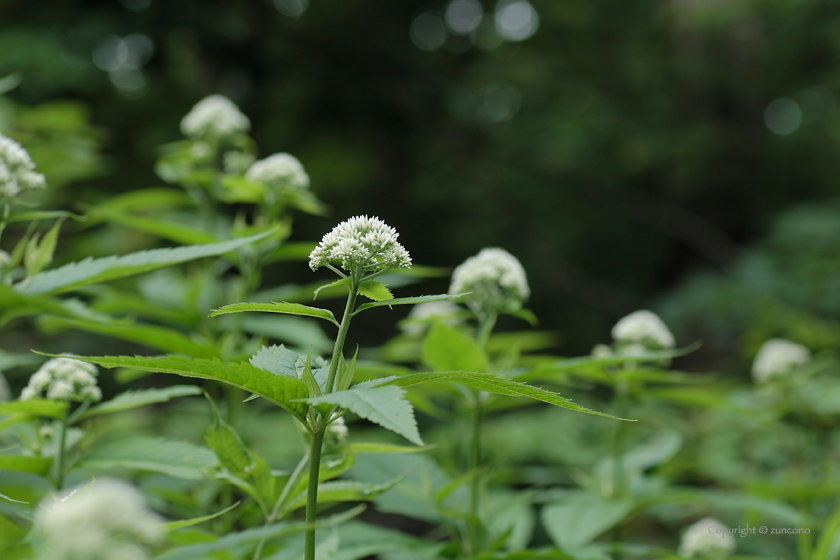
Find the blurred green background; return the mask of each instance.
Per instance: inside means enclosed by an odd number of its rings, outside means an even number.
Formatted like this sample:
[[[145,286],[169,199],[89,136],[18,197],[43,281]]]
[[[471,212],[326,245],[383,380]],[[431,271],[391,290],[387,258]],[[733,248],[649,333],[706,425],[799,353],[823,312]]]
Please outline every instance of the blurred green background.
[[[337,222],[355,214],[375,214],[397,229],[417,264],[453,267],[486,246],[502,246],[522,260],[534,293],[528,305],[541,320],[540,328],[559,331],[562,354],[580,354],[606,339],[616,319],[642,306],[657,310],[674,330],[681,346],[700,338],[706,347],[688,358],[692,367],[743,372],[759,344],[773,335],[789,338],[816,350],[840,344],[840,119],[836,98],[840,89],[840,3],[826,0],[517,0],[388,1],[256,0],[232,2],[136,0],[42,3],[0,0],[0,76],[16,74],[0,104],[0,131],[13,128],[55,187],[54,205],[71,209],[134,189],[162,184],[153,171],[158,145],[180,139],[179,120],[198,100],[211,93],[227,94],[250,117],[262,157],[281,150],[297,155],[312,177],[312,190],[332,208],[327,217],[297,216],[293,240],[317,240]],[[312,282],[311,272],[300,262],[266,271],[265,286],[291,281]],[[61,153],[38,152],[45,130],[66,140]],[[380,343],[392,334],[392,325],[373,324],[367,342]],[[76,250],[105,254],[122,248],[80,244]],[[422,286],[426,294],[447,289],[445,278]]]

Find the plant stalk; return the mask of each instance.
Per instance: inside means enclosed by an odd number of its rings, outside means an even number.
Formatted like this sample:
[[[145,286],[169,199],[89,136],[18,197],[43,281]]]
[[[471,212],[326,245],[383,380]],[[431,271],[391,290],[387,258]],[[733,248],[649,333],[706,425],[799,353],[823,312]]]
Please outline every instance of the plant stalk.
[[[67,412],[65,411],[60,420],[61,424],[61,428],[59,437],[57,453],[56,470],[56,481],[55,485],[57,490],[61,490],[63,486],[64,476],[64,468],[65,452],[67,427]]]
[[[327,426],[326,418],[322,418],[320,424],[313,435],[310,451],[309,474],[307,493],[305,545],[304,560],[315,560],[315,528],[318,486],[319,480],[322,446]],[[338,367],[342,357],[342,353],[359,287],[359,278],[357,274],[352,273],[350,291],[344,313],[336,339],[325,390],[327,394],[333,392]]]

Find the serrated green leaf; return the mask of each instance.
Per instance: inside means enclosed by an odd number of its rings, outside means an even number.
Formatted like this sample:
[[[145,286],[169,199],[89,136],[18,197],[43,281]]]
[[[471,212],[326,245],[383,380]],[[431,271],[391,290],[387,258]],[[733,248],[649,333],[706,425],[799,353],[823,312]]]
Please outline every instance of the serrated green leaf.
[[[311,405],[326,404],[332,404],[346,408],[358,415],[405,437],[410,441],[418,445],[423,445],[417,427],[412,405],[404,397],[405,392],[402,388],[390,385],[384,386],[371,387],[360,384],[349,389],[323,395],[319,397],[303,399]]]
[[[118,224],[177,243],[186,245],[216,243],[220,241],[217,237],[199,228],[169,220],[164,220],[141,216],[137,216],[124,212],[101,208],[89,210],[88,215],[96,219],[103,220]]]
[[[541,517],[544,526],[554,542],[565,551],[577,549],[589,544],[592,540],[624,519],[633,507],[633,503],[629,501],[606,501],[594,498],[578,503],[568,503],[546,506],[542,511]]]
[[[77,467],[100,470],[101,469],[126,468],[163,473],[178,478],[198,480],[205,478],[203,472],[218,465],[218,459],[211,450],[188,442],[143,436],[131,436],[97,445],[77,463]]]
[[[288,349],[283,345],[266,347],[264,345],[261,350],[251,357],[249,361],[253,366],[269,371],[274,374],[289,377],[293,379],[298,379],[295,363],[299,357],[298,353]]]
[[[214,402],[208,397],[213,415],[213,424],[206,429],[205,436],[205,442],[215,453],[222,467],[226,469],[234,476],[247,482],[252,489],[251,493],[264,510],[274,497],[274,479],[271,474],[271,470],[265,459],[248,448],[234,429],[221,418]]]
[[[433,444],[421,446],[408,446],[392,444],[371,442],[357,442],[349,444],[349,449],[355,453],[411,453],[424,452],[436,448],[438,444]]]
[[[385,284],[373,280],[369,280],[361,283],[359,287],[359,294],[360,294],[376,302],[395,299],[393,295]]]
[[[330,283],[326,284],[320,286],[314,290],[314,295],[313,299],[317,299],[318,295],[322,290],[327,289],[336,288],[340,286],[346,286],[348,291],[349,289],[351,279],[349,277],[345,277],[334,281]]]
[[[335,384],[336,384],[335,391],[342,391],[348,389],[352,383],[355,376],[356,368],[356,362],[358,354],[358,345],[356,351],[349,365],[345,363],[343,356],[340,357],[340,365],[338,375]]]
[[[117,367],[122,367],[153,372],[169,373],[187,377],[220,381],[258,395],[290,412],[303,423],[308,408],[305,404],[294,401],[307,397],[306,386],[299,380],[277,375],[253,366],[249,362],[227,363],[219,360],[193,359],[176,356],[157,357],[97,356],[84,357],[74,356],[74,359],[96,364],[109,369]]]
[[[247,312],[253,311],[258,312],[282,313],[286,314],[308,316],[322,319],[330,322],[337,326],[340,326],[331,311],[323,309],[311,307],[296,303],[280,302],[274,302],[270,303],[241,303],[228,305],[213,311],[210,315],[210,317],[232,313]]]
[[[218,355],[218,348],[206,343],[198,342],[178,331],[162,326],[122,321],[110,321],[106,322],[58,317],[41,317],[38,325],[46,334],[53,334],[68,329],[76,329],[132,342],[167,352],[175,352],[198,358],[211,358]]]
[[[401,387],[407,387],[421,383],[436,381],[458,382],[473,388],[491,393],[514,397],[526,397],[571,410],[579,412],[601,416],[617,420],[634,421],[599,412],[580,406],[556,393],[513,380],[501,378],[495,375],[487,373],[447,372],[432,372],[412,374],[383,380],[380,386],[387,385],[395,385]]]
[[[27,276],[30,277],[38,273],[52,261],[53,256],[57,243],[59,231],[64,219],[59,219],[48,232],[40,243],[36,245],[37,237],[33,237],[27,248],[24,260]]]
[[[310,397],[316,397],[321,396],[321,389],[312,372],[310,363],[311,361],[311,352],[307,357],[302,374],[302,379],[306,386]]]
[[[216,518],[236,508],[241,502],[237,502],[232,505],[216,513],[200,517],[184,520],[165,523],[163,526],[163,532],[168,532],[196,525]]]
[[[457,298],[467,294],[461,293],[463,294],[446,294],[422,296],[402,298],[397,298],[381,301],[376,301],[358,306],[352,314],[353,316],[369,308],[384,306],[416,304]]]
[[[60,419],[68,409],[68,403],[64,401],[58,401],[43,399],[32,399],[23,401],[12,401],[0,403],[0,414],[10,414],[21,413],[36,416]]]
[[[87,218],[83,216],[66,211],[25,211],[27,212],[14,213],[4,220],[6,223],[27,222],[59,218],[70,218],[77,221],[85,221]]]
[[[76,419],[81,420],[94,416],[133,409],[151,404],[166,402],[174,398],[197,395],[203,393],[200,387],[188,385],[178,385],[160,389],[134,390],[127,391],[118,395],[112,399],[90,408]]]
[[[46,476],[50,468],[52,461],[52,457],[18,456],[20,455],[0,455],[0,471],[5,470],[33,473],[42,476]]]
[[[375,499],[404,479],[407,473],[403,474],[387,482],[380,484],[344,480],[325,482],[318,485],[318,503],[357,501],[369,501]],[[284,508],[284,513],[289,513],[306,505],[306,496],[301,494]]]
[[[477,342],[462,332],[456,329],[436,321],[423,343],[423,361],[437,371],[452,371],[485,372],[489,369],[487,357]]]
[[[90,258],[37,274],[15,285],[15,291],[32,295],[61,293],[85,286],[145,272],[204,257],[221,255],[253,242],[263,239],[273,234],[274,230],[250,236],[218,243],[141,251],[122,256],[112,256],[94,259]]]
[[[151,560],[205,560],[216,552],[235,550],[246,545],[254,545],[262,541],[298,533],[304,532],[308,526],[304,523],[288,523],[280,522],[268,526],[230,533],[212,542],[194,544],[172,548],[156,556]],[[336,527],[357,516],[365,509],[364,504],[344,512],[325,518],[320,518],[316,524],[317,528],[331,528]]]

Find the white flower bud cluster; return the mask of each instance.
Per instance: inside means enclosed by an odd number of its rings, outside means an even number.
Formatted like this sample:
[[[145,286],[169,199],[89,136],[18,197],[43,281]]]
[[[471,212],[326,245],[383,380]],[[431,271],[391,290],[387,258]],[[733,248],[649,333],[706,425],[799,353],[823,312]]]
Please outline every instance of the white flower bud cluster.
[[[675,347],[675,338],[665,323],[653,312],[646,310],[639,310],[619,320],[612,329],[612,337],[618,344],[640,344],[649,350],[671,349]]]
[[[530,291],[525,272],[519,261],[511,254],[500,248],[484,248],[476,255],[469,258],[454,270],[449,290],[450,294],[470,292],[468,304],[472,307],[502,311],[517,311],[530,295]]]
[[[51,359],[43,364],[37,372],[32,375],[27,386],[22,391],[20,400],[28,400],[41,397],[44,391],[47,399],[71,401],[99,401],[102,397],[101,391],[97,385],[96,378],[98,371],[95,365],[65,357]]]
[[[25,190],[43,188],[46,184],[45,177],[40,173],[34,171],[35,166],[28,153],[22,146],[13,140],[0,134],[0,196],[13,197]]]
[[[375,271],[387,268],[411,268],[411,259],[408,252],[397,240],[399,235],[396,230],[375,217],[365,216],[354,217],[340,223],[322,238],[321,243],[310,253],[310,267],[314,270],[331,263],[340,262],[343,270],[359,269],[370,271]]]
[[[682,536],[681,543],[678,550],[678,555],[683,558],[724,559],[735,551],[736,545],[735,540],[725,525],[713,518],[704,518],[691,525]]]
[[[35,523],[45,537],[45,551],[40,558],[52,560],[146,560],[150,557],[145,544],[156,542],[163,534],[163,519],[146,508],[143,497],[134,487],[117,480],[104,478],[96,481],[92,488],[80,488],[53,505],[41,506],[36,513]]]
[[[229,98],[216,94],[207,97],[197,103],[181,121],[181,130],[185,136],[193,138],[219,138],[239,132],[247,132],[250,128],[250,121]]]
[[[309,187],[310,180],[302,165],[298,159],[287,153],[277,153],[266,158],[255,162],[251,165],[246,174],[246,178],[250,181],[261,182],[271,186],[278,191],[285,189],[304,189]]]
[[[414,305],[408,315],[404,324],[401,325],[402,330],[407,334],[413,336],[422,334],[429,325],[424,324],[433,318],[437,318],[443,323],[447,325],[454,325],[460,322],[459,314],[463,312],[462,308],[453,303],[449,300],[442,300],[418,304]]]
[[[806,363],[810,360],[810,351],[804,346],[785,339],[769,339],[761,346],[754,360],[752,368],[752,377],[757,382],[762,382],[773,377],[777,377],[787,373],[796,366]]]

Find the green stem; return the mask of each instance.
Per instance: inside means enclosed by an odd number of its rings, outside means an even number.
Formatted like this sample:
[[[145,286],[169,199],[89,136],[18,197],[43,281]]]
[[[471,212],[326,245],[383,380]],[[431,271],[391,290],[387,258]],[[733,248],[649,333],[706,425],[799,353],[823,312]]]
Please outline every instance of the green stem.
[[[305,535],[305,549],[304,560],[315,560],[315,529],[317,502],[317,493],[319,481],[321,452],[326,429],[326,422],[323,422],[313,436],[310,451],[310,458],[306,513],[305,519],[307,525]]]
[[[64,476],[64,466],[66,441],[67,423],[67,413],[65,412],[60,419],[61,425],[61,429],[58,443],[56,467],[56,489],[61,490],[63,486]]]
[[[305,547],[304,560],[315,560],[315,526],[319,477],[322,446],[327,426],[326,418],[322,418],[320,423],[313,435],[310,451],[309,478],[307,492]],[[335,380],[351,318],[357,296],[360,279],[356,273],[352,273],[350,291],[344,313],[335,342],[328,378],[325,388],[325,393],[330,393],[334,390]]]
[[[483,391],[473,390],[474,404],[472,415],[472,429],[470,447],[469,467],[472,472],[479,469],[482,463],[481,454],[481,426],[483,418]],[[479,530],[478,515],[482,480],[479,474],[475,473],[471,480],[470,493],[470,542],[471,554],[475,554],[478,550]],[[497,320],[498,314],[494,311],[478,314],[479,323],[478,328],[478,343],[482,351],[486,352],[487,343]]]

